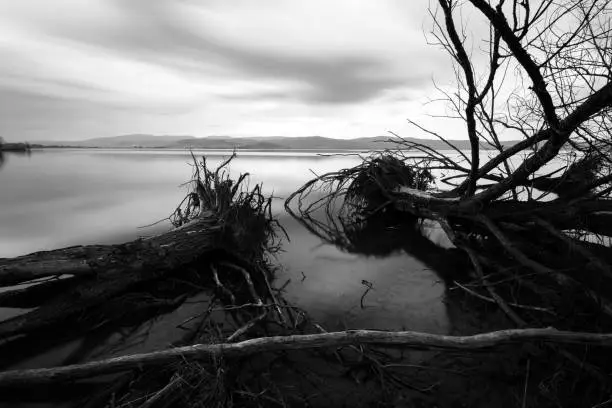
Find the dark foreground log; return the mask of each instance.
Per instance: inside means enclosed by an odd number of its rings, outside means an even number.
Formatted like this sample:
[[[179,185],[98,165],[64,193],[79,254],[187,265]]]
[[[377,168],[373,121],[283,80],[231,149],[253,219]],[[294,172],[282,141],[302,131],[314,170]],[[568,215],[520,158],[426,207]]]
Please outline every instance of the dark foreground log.
[[[47,275],[71,273],[75,271],[84,272],[87,268],[92,277],[68,291],[58,294],[41,307],[26,314],[0,322],[0,339],[21,334],[29,333],[67,320],[126,291],[130,286],[161,278],[169,273],[202,257],[216,249],[217,234],[221,227],[217,226],[218,218],[213,212],[206,212],[185,226],[147,240],[139,240],[121,245],[95,246],[95,251],[89,251],[87,247],[70,248],[47,252],[40,255],[34,254],[6,261],[3,269],[5,281],[30,278],[34,272],[40,277],[43,273]],[[37,294],[39,288],[35,285],[31,289],[28,297],[28,289],[18,292],[21,298],[30,299]],[[54,269],[53,265],[59,265],[59,269]],[[10,291],[4,296],[9,298]],[[75,268],[66,268],[70,264]]]
[[[357,330],[305,335],[281,336],[251,339],[237,343],[219,344],[200,344],[149,353],[124,356],[82,364],[51,368],[7,371],[0,373],[0,387],[27,386],[59,383],[154,366],[166,365],[183,360],[196,359],[203,360],[222,357],[241,357],[258,353],[273,351],[292,350],[365,344],[389,345],[420,349],[477,350],[515,343],[540,341],[561,344],[577,344],[612,347],[612,334],[586,333],[560,331],[550,328],[543,329],[527,329],[505,330],[468,336],[449,336],[408,331],[396,332]]]
[[[237,181],[232,180],[225,168],[236,155],[233,155],[215,170],[208,169],[204,158],[200,163],[194,158],[194,175],[192,181],[192,190],[169,218],[175,228],[163,234],[118,245],[78,246],[36,253],[10,259],[0,259],[0,287],[7,287],[7,291],[0,294],[0,307],[20,307],[37,308],[22,315],[0,322],[0,341],[23,335],[38,335],[44,330],[74,328],[86,331],[88,326],[96,327],[119,315],[111,306],[120,309],[120,301],[127,294],[147,293],[155,297],[163,283],[173,279],[185,280],[186,274],[198,281],[204,279],[209,265],[220,257],[255,265],[263,259],[264,252],[274,248],[276,223],[270,212],[271,199],[263,196],[259,185],[249,191],[243,186],[246,175],[241,175]],[[193,281],[189,289],[169,294],[168,300],[179,298],[193,290]],[[25,287],[15,287],[23,283]]]
[[[36,279],[52,276],[73,275],[100,276],[118,269],[138,271],[146,264],[166,265],[171,268],[192,261],[214,245],[215,234],[220,227],[215,227],[218,221],[217,215],[212,212],[204,212],[195,220],[185,226],[151,238],[118,245],[101,245],[69,247],[50,251],[38,252],[19,257],[7,259],[0,259],[0,286],[13,285]]]

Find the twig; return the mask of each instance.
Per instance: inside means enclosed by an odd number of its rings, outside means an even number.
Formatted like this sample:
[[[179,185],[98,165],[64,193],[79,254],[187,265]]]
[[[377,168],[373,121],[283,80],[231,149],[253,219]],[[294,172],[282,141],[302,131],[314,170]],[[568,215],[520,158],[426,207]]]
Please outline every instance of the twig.
[[[234,269],[240,272],[243,276],[247,284],[250,293],[253,299],[256,304],[262,305],[263,303],[260,297],[257,293],[254,286],[252,279],[249,272],[243,268],[239,266],[232,263],[226,262],[220,262],[220,266],[221,265]]]
[[[273,308],[278,308],[299,309],[299,308],[295,306],[275,304],[265,304],[249,303],[239,305],[235,305],[213,309],[213,311],[231,311],[238,310],[251,307],[266,308],[275,307]]]
[[[570,282],[575,282],[575,280],[533,260],[528,257],[515,247],[499,228],[487,217],[479,214],[478,218],[492,233],[511,255],[522,264],[536,272],[549,275],[554,278],[560,284],[566,284]],[[602,311],[610,317],[612,317],[612,303],[600,294],[589,288],[584,287],[585,292],[599,305]]]
[[[264,311],[259,315],[254,318],[238,329],[231,335],[227,338],[227,341],[231,343],[232,342],[241,336],[246,333],[260,321],[264,319],[267,315],[267,311]]]
[[[489,282],[486,276],[483,272],[481,264],[478,257],[472,248],[466,246],[462,246],[462,249],[466,250],[475,268],[478,277],[481,279],[490,295],[504,312],[508,316],[520,327],[525,327],[527,326],[526,322],[513,311],[502,297],[498,295],[495,289]]]
[[[277,289],[273,289],[279,293],[283,292],[286,287],[290,284],[291,280],[290,278],[288,279],[287,279],[281,287]]]
[[[612,279],[612,269],[592,253],[582,246],[574,242],[566,235],[555,229],[553,225],[546,221],[540,218],[536,218],[536,223],[537,223],[544,228],[552,235],[556,237],[566,244],[570,249],[575,251],[588,260],[602,272],[608,278]]]
[[[548,309],[540,307],[524,305],[519,304],[511,302],[508,302],[508,305],[518,308],[537,311],[553,315],[557,315],[555,313]],[[498,303],[494,299],[487,297],[476,292],[462,285],[456,281],[452,282],[460,288],[472,295],[482,300],[492,303]]]
[[[465,250],[473,263],[476,270],[477,274],[482,281],[492,297],[504,312],[518,327],[523,328],[527,327],[527,323],[511,309],[503,299],[497,293],[484,274],[478,257],[472,249],[458,241],[454,232],[450,227],[448,223],[445,219],[439,219],[440,224],[451,240],[459,247]],[[567,351],[552,344],[548,344],[549,348],[558,353],[578,367],[586,371],[595,378],[597,378],[603,385],[607,387],[609,383],[609,379],[597,368],[587,363],[580,360],[575,356]]]
[[[256,266],[262,276],[265,282],[268,293],[273,303],[272,304],[276,311],[279,318],[280,322],[283,326],[286,325],[286,321],[281,309],[279,305],[276,297],[269,282],[268,277],[266,271],[260,266]]]
[[[524,389],[524,391],[522,403],[522,408],[526,408],[527,398],[528,384],[529,380],[530,368],[530,364],[531,360],[529,359],[527,360],[526,375]]]
[[[210,265],[211,270],[213,273],[213,278],[218,288],[229,297],[233,305],[237,302],[236,301],[234,294],[222,284],[219,278],[217,270],[214,265]]]
[[[373,289],[373,284],[370,282],[366,280],[362,280],[362,285],[366,286],[366,290],[364,292],[361,297],[360,302],[361,309],[363,309],[365,308],[364,303],[365,296],[367,295],[369,291]]]
[[[155,407],[161,401],[168,405],[169,401],[163,401],[165,399],[169,397],[169,395],[176,391],[180,386],[182,382],[182,378],[179,374],[175,373],[172,377],[169,383],[156,393],[150,398],[145,401],[139,408],[151,408]]]

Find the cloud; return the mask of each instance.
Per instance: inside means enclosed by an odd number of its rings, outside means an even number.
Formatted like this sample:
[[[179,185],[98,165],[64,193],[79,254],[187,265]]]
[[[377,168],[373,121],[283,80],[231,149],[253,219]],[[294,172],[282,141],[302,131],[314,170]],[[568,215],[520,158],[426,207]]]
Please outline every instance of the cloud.
[[[101,133],[124,129],[130,132],[160,132],[174,121],[176,129],[201,135],[209,129],[241,130],[250,125],[263,133],[283,132],[292,119],[306,127],[298,131],[292,126],[287,132],[311,134],[320,129],[329,136],[346,124],[359,122],[355,116],[371,105],[380,110],[369,114],[371,121],[362,128],[375,129],[402,105],[429,91],[432,75],[444,75],[448,66],[445,56],[425,43],[421,27],[427,5],[426,1],[406,2],[395,0],[373,2],[364,0],[310,1],[263,0],[256,2],[241,0],[212,0],[205,2],[190,0],[55,0],[21,0],[0,5],[0,106],[9,106],[12,98],[19,98],[20,117],[27,117],[28,103],[35,122],[48,123],[53,134],[60,125],[53,118],[61,117],[66,122],[78,122],[79,132]],[[34,100],[37,95],[50,106],[49,115]],[[113,120],[114,126],[98,123]],[[0,133],[5,127],[0,116]],[[237,126],[236,119],[245,121]]]
[[[408,80],[390,75],[385,75],[385,64],[379,60],[362,58],[358,57],[323,60],[275,55],[256,54],[245,52],[232,52],[231,58],[244,74],[258,76],[263,79],[280,78],[295,81],[298,85],[288,97],[292,99],[318,103],[353,103],[366,101],[378,95],[388,89],[406,84]],[[420,79],[418,78],[410,82],[417,84]]]
[[[419,30],[409,26],[402,19],[394,25],[392,20],[369,2],[363,3],[357,14],[337,18],[343,13],[355,9],[346,4],[344,9],[339,10],[324,4],[304,6],[295,2],[291,8],[284,2],[258,2],[257,7],[244,3],[239,8],[233,3],[212,3],[213,7],[202,7],[200,3],[157,1],[114,1],[114,7],[95,25],[60,25],[57,33],[72,39],[78,38],[114,51],[121,50],[128,55],[134,55],[179,68],[191,67],[194,76],[226,76],[231,73],[260,80],[281,79],[302,83],[302,91],[292,96],[308,101],[327,103],[343,103],[364,101],[389,88],[404,85],[419,87],[428,86],[432,68],[424,64],[415,65],[413,60],[435,62],[436,51],[424,46]],[[379,12],[378,20],[368,9]]]

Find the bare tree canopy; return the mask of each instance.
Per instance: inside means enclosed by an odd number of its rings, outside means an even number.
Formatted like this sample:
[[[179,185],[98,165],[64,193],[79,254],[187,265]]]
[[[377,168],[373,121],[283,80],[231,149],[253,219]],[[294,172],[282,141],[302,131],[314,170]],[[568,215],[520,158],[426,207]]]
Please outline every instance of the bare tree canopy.
[[[403,387],[408,385],[388,369],[405,364],[385,363],[373,346],[473,351],[514,342],[527,343],[518,359],[527,358],[522,403],[525,408],[530,375],[539,376],[537,384],[554,383],[557,391],[574,399],[565,405],[549,397],[548,406],[574,406],[577,399],[594,407],[610,404],[612,361],[607,351],[612,341],[612,0],[436,0],[431,7],[432,26],[427,38],[451,57],[454,85],[435,84],[447,109],[444,119],[462,124],[455,129],[470,141],[470,152],[461,151],[443,134],[410,120],[415,129],[444,142],[450,150],[442,151],[394,135],[395,148],[371,154],[356,167],[318,176],[290,195],[284,207],[313,234],[348,251],[380,255],[376,240],[389,231],[404,241],[401,248],[420,260],[452,256],[451,271],[442,277],[448,291],[455,289],[473,301],[496,305],[506,330],[467,336],[434,335],[409,331],[397,332],[350,330],[328,333],[297,307],[288,304],[270,282],[275,274],[269,257],[280,249],[279,234],[284,231],[272,214],[272,197],[265,197],[260,186],[245,189],[247,174],[231,179],[227,167],[234,155],[214,170],[194,158],[193,187],[169,218],[176,230],[121,245],[73,247],[0,260],[0,306],[32,309],[0,323],[0,366],[8,367],[15,351],[35,346],[52,347],[64,340],[51,332],[74,338],[99,330],[142,322],[186,303],[186,299],[204,291],[212,293],[206,310],[175,327],[195,321],[178,348],[51,368],[0,372],[0,389],[56,385],[129,370],[142,382],[132,389],[132,375],[108,379],[112,384],[88,406],[115,406],[115,392],[123,392],[124,401],[142,401],[141,407],[169,406],[185,394],[197,404],[217,401],[220,407],[236,395],[258,404],[283,403],[263,394],[275,387],[260,382],[262,392],[255,394],[249,385],[234,391],[242,367],[256,368],[256,377],[267,377],[247,357],[258,353],[283,352],[268,362],[291,365],[287,351],[344,347],[355,356],[355,362],[337,350],[322,357],[326,363],[337,360],[339,366],[365,364],[385,387],[391,378]],[[455,247],[441,248],[425,237],[426,227],[443,232]],[[237,324],[226,334],[211,317],[215,311],[228,314]],[[66,360],[80,359],[91,346],[85,341]],[[562,362],[552,369],[550,355]],[[150,386],[164,385],[151,395]],[[530,361],[541,366],[530,372]],[[230,372],[227,360],[239,368]],[[388,223],[377,230],[371,223]],[[520,139],[510,147],[503,142]]]
[[[415,129],[445,142],[452,151],[437,151],[394,135],[395,148],[366,157],[361,165],[313,179],[287,199],[286,208],[310,230],[329,242],[342,243],[349,251],[358,246],[354,241],[376,213],[394,211],[393,220],[409,214],[417,228],[423,220],[432,220],[467,257],[473,268],[472,280],[465,285],[446,282],[487,301],[495,302],[519,328],[537,325],[568,330],[606,332],[612,328],[612,113],[612,3],[607,0],[554,0],[536,1],[436,0],[431,6],[432,29],[426,34],[432,45],[442,48],[453,61],[454,85],[435,84],[447,108],[444,120],[454,121],[470,141],[470,153],[458,150],[444,134],[408,119]],[[609,387],[609,378],[600,374],[610,370],[596,355],[581,360],[563,349],[557,352],[579,367],[590,366],[590,372]],[[514,145],[508,146],[504,141],[518,139]],[[530,307],[520,304],[528,298]]]

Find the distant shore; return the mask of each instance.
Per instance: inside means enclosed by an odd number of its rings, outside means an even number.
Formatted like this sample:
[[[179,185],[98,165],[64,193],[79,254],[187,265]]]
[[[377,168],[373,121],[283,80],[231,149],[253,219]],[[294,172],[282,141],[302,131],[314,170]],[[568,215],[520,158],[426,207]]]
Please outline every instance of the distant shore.
[[[30,150],[33,146],[27,143],[0,143],[0,152],[26,152]],[[43,146],[39,146],[37,147],[41,147]]]
[[[444,150],[455,148],[462,150],[471,148],[468,140],[448,140],[406,138],[402,139],[380,136],[376,137],[345,139],[339,139],[317,136],[294,137],[274,136],[235,137],[223,136],[212,136],[199,138],[191,136],[176,136],[162,135],[132,134],[112,137],[104,137],[82,140],[40,140],[32,142],[38,147],[53,148],[111,148],[134,149],[189,149],[198,150],[202,149],[217,150],[282,151],[378,151],[386,149],[405,148],[412,145],[418,145],[425,149]],[[515,142],[507,142],[509,146]]]
[[[32,149],[82,149],[105,150],[137,151],[142,150],[157,150],[180,151],[190,150],[197,151],[226,151],[230,152],[234,150],[238,152],[242,151],[249,152],[335,152],[366,152],[371,150],[365,149],[328,148],[322,148],[318,149],[314,148],[293,148],[289,147],[277,148],[247,148],[240,147],[230,148],[226,147],[212,148],[199,147],[195,146],[189,147],[127,147],[75,146],[64,145],[60,146],[54,145],[32,145]]]
[[[295,148],[290,147],[274,148],[270,148],[230,147],[200,147],[196,146],[176,147],[169,147],[161,146],[153,147],[149,146],[137,147],[128,147],[118,146],[114,147],[102,146],[82,146],[60,145],[40,145],[31,145],[31,149],[60,149],[101,150],[133,151],[146,150],[186,151],[224,151],[231,152],[235,150],[237,152],[300,152],[339,153],[360,153],[385,150],[382,148],[375,149],[361,148]],[[447,147],[443,149],[438,148],[433,150],[453,150]],[[484,148],[481,150],[493,150],[490,148],[486,149]]]

